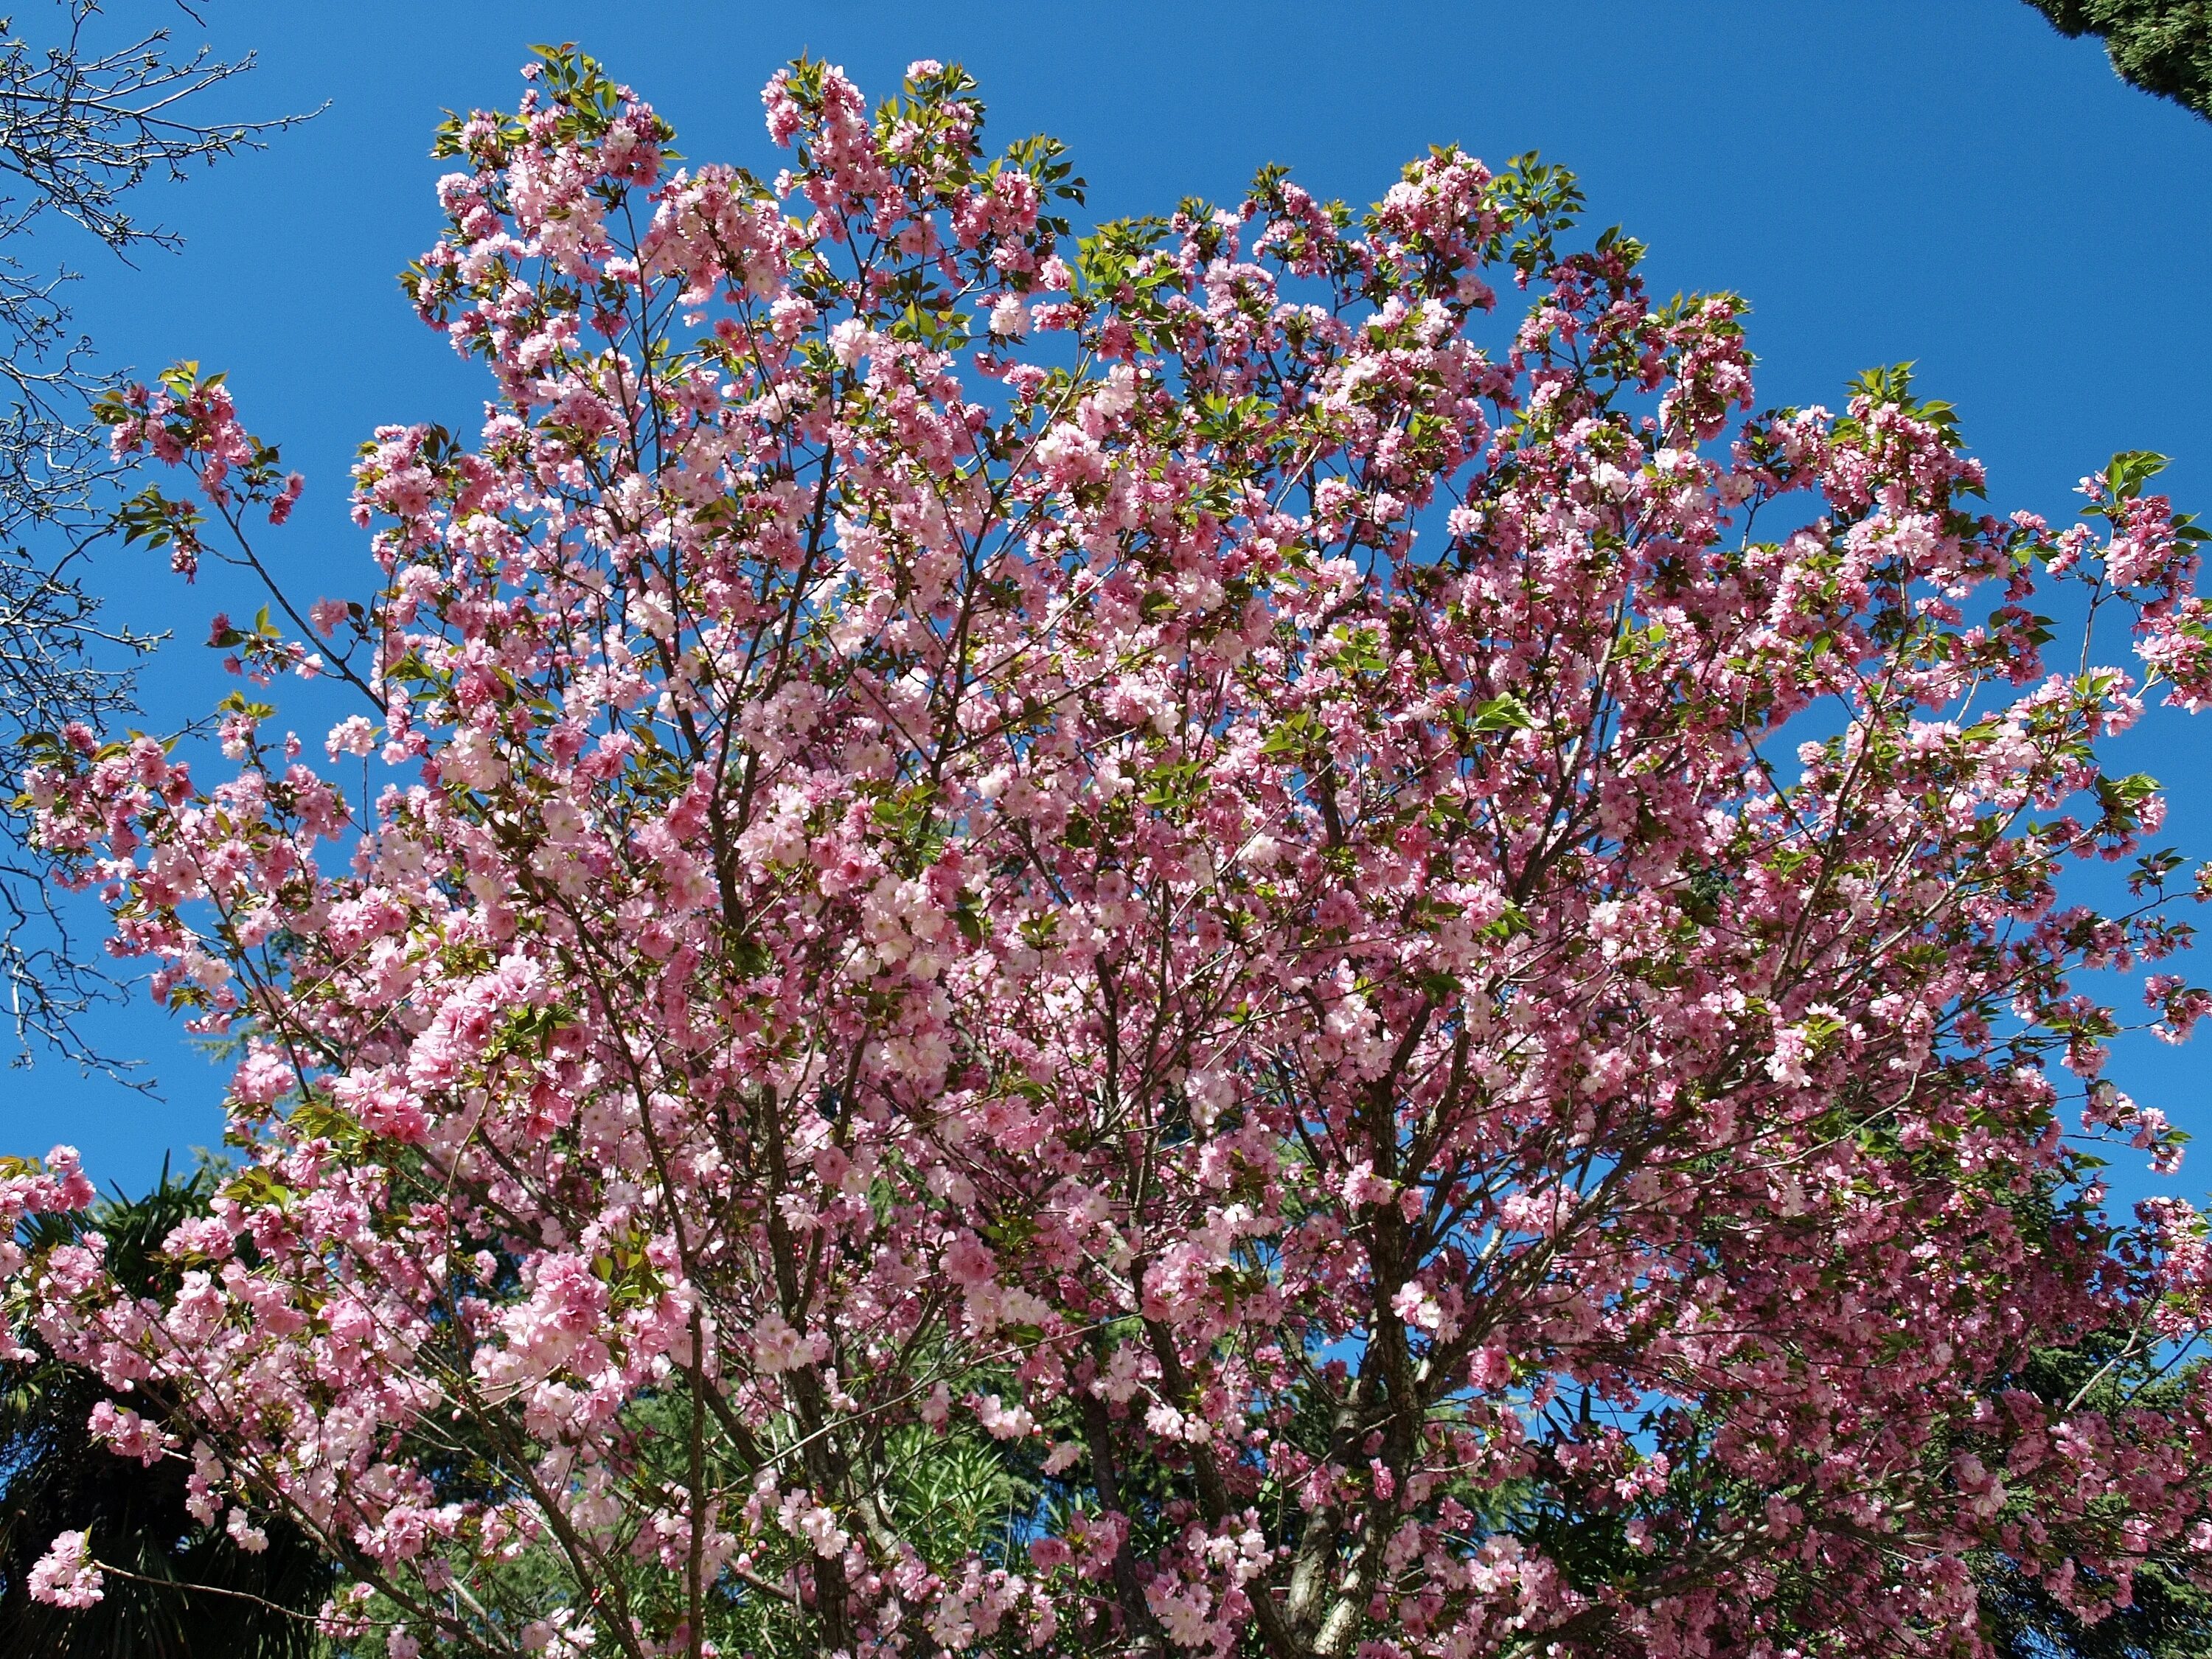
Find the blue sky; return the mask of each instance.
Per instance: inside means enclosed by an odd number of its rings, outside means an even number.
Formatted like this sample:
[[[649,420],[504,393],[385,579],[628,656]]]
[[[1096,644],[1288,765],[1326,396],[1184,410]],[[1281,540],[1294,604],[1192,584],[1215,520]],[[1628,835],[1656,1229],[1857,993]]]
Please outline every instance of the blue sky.
[[[2182,505],[2212,513],[2212,125],[2121,85],[2093,41],[2063,41],[2021,0],[1385,3],[1026,3],[604,4],[216,0],[204,7],[219,51],[258,50],[260,68],[222,93],[234,116],[329,107],[305,127],[178,188],[150,187],[140,209],[185,234],[186,251],[127,270],[53,235],[39,255],[82,265],[78,313],[110,358],[149,372],[182,356],[228,370],[249,422],[309,477],[293,525],[268,546],[303,598],[365,591],[366,545],[343,514],[346,465],[377,423],[428,419],[472,425],[484,383],[411,316],[392,278],[438,232],[427,142],[443,108],[511,104],[528,43],[574,39],[658,106],[689,157],[774,167],[757,94],[775,66],[802,49],[841,64],[876,96],[917,56],[962,61],[977,76],[999,139],[1047,130],[1070,143],[1097,218],[1165,210],[1185,193],[1231,200],[1258,164],[1279,160],[1319,194],[1369,202],[1429,144],[1454,141],[1494,162],[1533,149],[1582,175],[1594,227],[1618,222],[1648,244],[1656,289],[1729,289],[1747,298],[1763,403],[1839,402],[1845,378],[1872,363],[1917,359],[1922,389],[1956,403],[1998,506],[2069,515],[2073,481],[2124,447],[2174,455],[2166,482]],[[219,1139],[219,1077],[153,1009],[136,1008],[103,1023],[110,1046],[148,1057],[163,1087],[156,1102],[52,1063],[0,1078],[0,1152],[76,1141],[97,1178],[142,1188],[167,1152]],[[179,635],[146,677],[149,702],[202,709],[229,687],[198,643],[211,611],[252,606],[215,572],[186,591],[142,551],[110,550],[96,575],[125,617]],[[2157,719],[2129,740],[2130,759],[2172,787],[2166,842],[2212,855],[2212,725]],[[2135,1043],[2114,1066],[2121,1084],[2187,1127],[2212,1128],[2197,1051]],[[303,733],[322,711],[286,694]],[[118,0],[118,22],[167,9]],[[2179,1184],[2193,1194],[2208,1184],[2194,1162]]]

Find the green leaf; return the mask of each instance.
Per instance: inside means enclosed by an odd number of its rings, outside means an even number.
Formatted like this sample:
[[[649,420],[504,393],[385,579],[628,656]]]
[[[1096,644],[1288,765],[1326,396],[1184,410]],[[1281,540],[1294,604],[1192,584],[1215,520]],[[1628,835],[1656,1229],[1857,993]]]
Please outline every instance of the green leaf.
[[[2105,471],[2105,483],[2112,500],[2130,501],[2139,497],[2145,484],[2166,468],[2171,458],[2149,451],[2124,451],[2114,455]]]
[[[1480,732],[1514,729],[1523,730],[1532,728],[1535,721],[1524,704],[1512,694],[1504,694],[1478,705],[1472,712],[1470,723],[1474,730]]]
[[[1291,757],[1303,755],[1321,741],[1325,733],[1321,723],[1310,711],[1299,711],[1278,724],[1261,744],[1261,754],[1273,758]]]
[[[1388,669],[1388,661],[1376,633],[1373,629],[1358,629],[1332,635],[1336,645],[1334,660],[1339,667],[1347,672],[1382,673]]]

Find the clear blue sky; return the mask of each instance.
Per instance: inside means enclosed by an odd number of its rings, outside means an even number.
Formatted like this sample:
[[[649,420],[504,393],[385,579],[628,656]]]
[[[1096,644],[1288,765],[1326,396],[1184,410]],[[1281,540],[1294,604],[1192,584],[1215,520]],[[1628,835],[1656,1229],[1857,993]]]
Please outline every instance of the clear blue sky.
[[[1231,200],[1259,163],[1279,160],[1319,194],[1370,201],[1427,145],[1455,141],[1494,162],[1535,149],[1582,174],[1595,226],[1619,222],[1650,245],[1656,289],[1729,289],[1748,298],[1765,403],[1838,402],[1844,379],[1872,363],[1917,359],[1923,388],[1958,404],[1998,505],[2070,514],[2073,481],[2123,447],[2166,451],[2180,501],[2212,514],[2212,125],[2119,84],[2094,42],[2061,40],[2021,0],[1650,0],[1113,3],[538,3],[208,0],[219,50],[258,49],[262,67],[223,94],[238,116],[330,106],[305,128],[142,204],[188,237],[185,252],[126,270],[51,240],[87,269],[79,313],[111,358],[150,371],[179,356],[228,369],[250,423],[308,474],[308,495],[274,550],[304,596],[365,592],[366,549],[342,507],[353,447],[379,422],[431,419],[471,424],[485,384],[410,315],[392,278],[438,232],[427,142],[442,108],[511,104],[527,43],[574,38],[657,104],[688,157],[774,167],[757,94],[776,64],[803,49],[840,63],[876,96],[917,56],[963,61],[978,77],[999,138],[1048,130],[1070,143],[1097,217],[1164,210],[1188,192]],[[165,1153],[219,1138],[218,1077],[152,1009],[107,1020],[107,1041],[151,1060],[166,1097],[149,1102],[54,1064],[0,1076],[0,1152],[76,1141],[97,1179],[143,1188]],[[214,574],[185,591],[151,557],[114,550],[97,574],[125,615],[180,636],[148,677],[149,701],[197,710],[228,689],[198,643],[209,611],[247,599]],[[2212,724],[2163,720],[2130,744],[2176,795],[2166,841],[2212,855]],[[2199,1055],[2141,1043],[2124,1053],[2115,1075],[2185,1127],[2212,1129]],[[118,22],[167,10],[149,0],[116,0]],[[287,694],[303,733],[320,730],[311,707]],[[2212,1181],[2194,1161],[2179,1184],[2193,1194]]]

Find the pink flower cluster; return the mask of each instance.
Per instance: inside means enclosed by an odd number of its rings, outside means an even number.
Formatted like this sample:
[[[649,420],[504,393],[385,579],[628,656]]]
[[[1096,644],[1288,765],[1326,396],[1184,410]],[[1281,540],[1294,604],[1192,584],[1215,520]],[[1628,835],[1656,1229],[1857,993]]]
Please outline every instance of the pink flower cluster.
[[[83,1530],[61,1534],[29,1572],[27,1591],[33,1601],[62,1607],[82,1608],[97,1604],[104,1596],[104,1575],[90,1559],[88,1534]]]

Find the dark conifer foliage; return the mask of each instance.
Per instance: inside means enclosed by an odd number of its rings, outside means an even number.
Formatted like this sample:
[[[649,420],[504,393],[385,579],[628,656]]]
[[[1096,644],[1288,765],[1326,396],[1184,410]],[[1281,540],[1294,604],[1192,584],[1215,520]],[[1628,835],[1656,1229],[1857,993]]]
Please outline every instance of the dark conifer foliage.
[[[2030,0],[2069,38],[2089,34],[2103,40],[2116,71],[2132,86],[2183,104],[2205,118],[2212,119],[2212,0]]]

